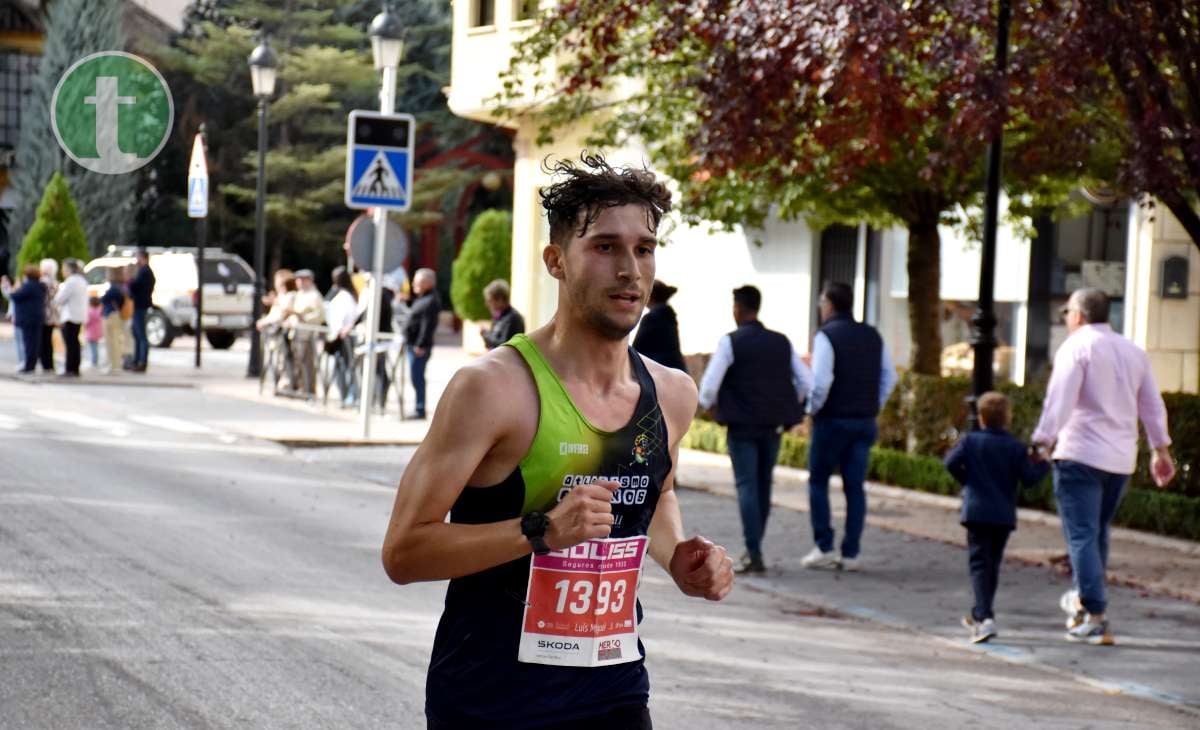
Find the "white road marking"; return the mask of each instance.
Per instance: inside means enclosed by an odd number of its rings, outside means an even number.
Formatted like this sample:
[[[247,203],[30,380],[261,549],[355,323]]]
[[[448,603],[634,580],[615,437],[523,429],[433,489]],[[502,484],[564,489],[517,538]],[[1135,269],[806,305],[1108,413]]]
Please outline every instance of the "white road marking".
[[[180,419],[163,416],[152,416],[135,415],[129,416],[129,420],[144,425],[185,434],[211,434],[213,430],[204,425]]]
[[[3,414],[0,414],[0,429],[5,430],[17,430],[22,425],[22,421],[14,417]]]
[[[117,437],[127,437],[131,432],[126,428],[109,420],[104,420],[76,412],[45,409],[33,409],[32,412],[39,417],[63,422],[79,427],[84,430],[91,430],[102,431]]]

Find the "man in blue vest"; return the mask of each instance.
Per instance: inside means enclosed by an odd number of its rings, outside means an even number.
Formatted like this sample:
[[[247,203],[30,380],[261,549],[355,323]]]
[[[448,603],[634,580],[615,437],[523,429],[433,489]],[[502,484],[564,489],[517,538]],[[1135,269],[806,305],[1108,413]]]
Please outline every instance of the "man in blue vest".
[[[864,485],[870,449],[877,437],[876,418],[897,380],[891,358],[878,332],[871,326],[855,321],[852,315],[853,294],[848,284],[826,283],[820,296],[819,307],[822,325],[814,338],[812,360],[814,383],[808,410],[813,416],[809,455],[809,482],[810,516],[816,547],[802,559],[802,566],[809,568],[859,570],[860,541],[866,512]],[[840,556],[833,551],[834,533],[831,524],[827,482],[835,468],[840,469],[846,501],[846,521]]]
[[[733,314],[737,329],[721,338],[702,378],[699,396],[700,406],[708,411],[716,404],[716,419],[727,427],[727,442],[735,478],[747,552],[735,569],[738,573],[764,573],[765,569],[761,547],[771,503],[772,475],[779,451],[782,431],[803,420],[803,404],[812,384],[812,376],[785,335],[766,329],[758,319],[762,293],[752,285],[733,290]]]

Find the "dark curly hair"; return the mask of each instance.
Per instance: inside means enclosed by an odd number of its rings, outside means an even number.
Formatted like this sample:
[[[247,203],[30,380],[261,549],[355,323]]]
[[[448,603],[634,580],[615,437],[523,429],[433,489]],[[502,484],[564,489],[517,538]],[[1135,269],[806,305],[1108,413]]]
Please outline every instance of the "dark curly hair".
[[[551,242],[564,246],[571,238],[584,235],[604,209],[629,204],[640,204],[646,209],[648,225],[655,231],[663,215],[671,209],[670,191],[648,170],[628,167],[612,168],[601,155],[584,152],[581,156],[582,167],[569,160],[561,160],[551,165],[548,158],[542,165],[547,174],[565,177],[540,193],[542,205],[547,212]]]

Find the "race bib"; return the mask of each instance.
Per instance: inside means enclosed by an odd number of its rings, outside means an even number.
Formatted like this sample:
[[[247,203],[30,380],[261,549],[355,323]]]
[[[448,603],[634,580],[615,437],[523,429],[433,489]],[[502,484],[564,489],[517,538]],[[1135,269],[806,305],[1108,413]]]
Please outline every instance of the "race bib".
[[[642,566],[649,540],[647,535],[625,538],[593,539],[570,548],[532,557],[518,658],[520,662],[565,666],[591,667],[635,661],[639,659],[636,611],[637,593]]]

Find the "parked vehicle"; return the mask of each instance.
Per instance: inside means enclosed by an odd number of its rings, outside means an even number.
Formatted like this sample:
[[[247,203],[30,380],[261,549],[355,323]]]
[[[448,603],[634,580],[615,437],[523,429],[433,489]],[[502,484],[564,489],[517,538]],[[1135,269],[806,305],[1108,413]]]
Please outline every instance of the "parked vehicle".
[[[254,273],[241,257],[214,247],[206,247],[204,264],[203,315],[204,334],[211,346],[217,349],[226,349],[232,346],[240,334],[252,326]],[[147,316],[147,338],[153,347],[169,347],[175,337],[182,333],[191,334],[195,333],[198,278],[196,251],[194,247],[161,248],[147,247],[150,266],[156,280],[152,308]],[[133,264],[136,248],[111,246],[104,255],[85,264],[85,276],[89,285],[89,295],[99,296],[105,290],[108,270]]]

